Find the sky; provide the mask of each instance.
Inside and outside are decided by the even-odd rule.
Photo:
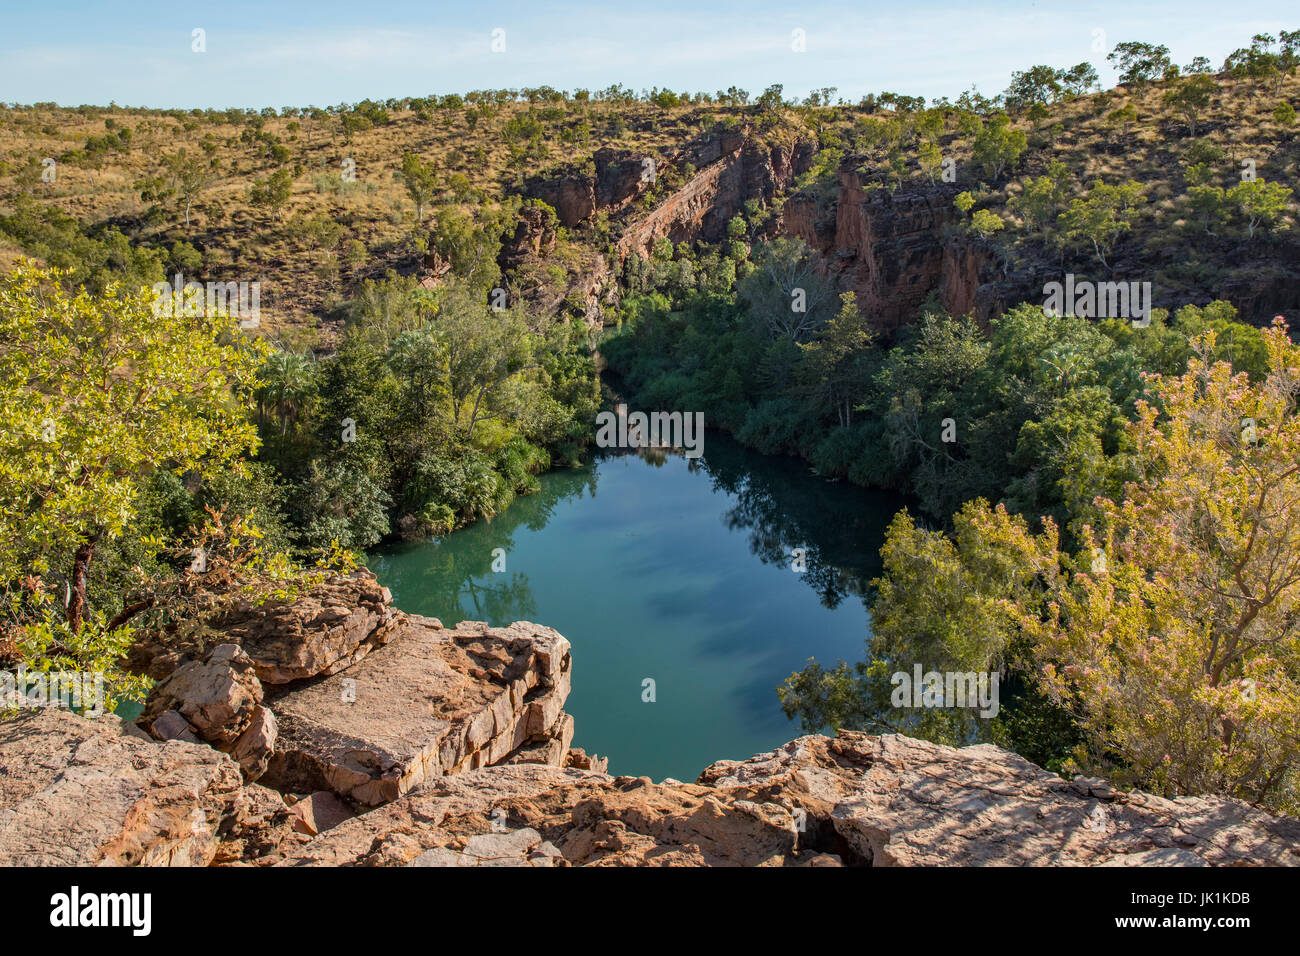
[[[973,86],[988,96],[1005,89],[1012,71],[1042,62],[1059,68],[1090,60],[1109,86],[1115,74],[1104,58],[1117,41],[1140,40],[1166,44],[1179,65],[1204,54],[1216,65],[1255,33],[1300,28],[1300,7],[1276,0],[1228,5],[1221,0],[1102,0],[1095,2],[1024,0],[966,3],[949,0],[856,0],[842,3],[703,0],[608,0],[604,3],[318,0],[311,3],[233,0],[217,3],[0,0],[0,101],[190,108],[317,106],[492,88],[600,89],[619,82],[629,87],[715,92],[735,84],[756,94],[773,83],[783,84],[786,96],[804,97],[811,89],[834,86],[847,101],[880,90],[952,99]]]

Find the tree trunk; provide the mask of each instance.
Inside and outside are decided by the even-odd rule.
[[[84,618],[86,599],[86,582],[88,570],[100,534],[96,532],[78,547],[75,553],[71,577],[71,588],[67,611],[67,619],[73,635],[79,634]]]

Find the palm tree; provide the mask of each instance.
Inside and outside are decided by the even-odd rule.
[[[307,355],[286,351],[277,351],[270,356],[258,372],[262,383],[257,393],[259,413],[259,431],[264,419],[264,411],[267,405],[273,406],[281,425],[280,434],[285,435],[301,409],[302,405],[314,392],[316,367],[314,361]]]

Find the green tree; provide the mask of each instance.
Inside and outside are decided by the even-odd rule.
[[[1035,104],[1049,104],[1055,102],[1061,95],[1063,91],[1061,72],[1047,65],[1035,65],[1026,70],[1012,72],[1011,82],[1004,94],[1004,100],[1009,108],[1017,111],[1027,109]]]
[[[1138,455],[1139,478],[1127,487],[1124,501],[1102,501],[1102,520],[1077,557],[1060,553],[1051,528],[1032,542],[1018,530],[1011,534],[1046,583],[1044,601],[1021,602],[1024,626],[1049,694],[1077,715],[1093,746],[1081,760],[1087,770],[1108,770],[1117,755],[1124,764],[1118,775],[1165,793],[1222,793],[1292,813],[1300,806],[1300,645],[1293,610],[1300,591],[1300,485],[1300,418],[1295,413],[1300,352],[1279,326],[1266,333],[1268,375],[1254,386],[1228,365],[1194,357],[1184,375],[1152,381],[1153,402],[1140,404],[1129,438]],[[1211,332],[1195,345],[1198,353],[1215,347]]]
[[[799,344],[804,356],[801,371],[806,388],[817,405],[834,409],[838,423],[842,426],[852,425],[853,406],[863,399],[870,376],[871,369],[868,363],[868,351],[876,336],[866,317],[859,311],[855,293],[847,292],[840,295],[841,308],[819,333],[815,341]]]
[[[421,159],[417,154],[408,152],[403,154],[400,171],[403,182],[409,194],[416,205],[417,221],[423,221],[423,208],[437,192],[437,179],[434,165]]]
[[[1279,183],[1256,179],[1239,183],[1225,193],[1227,202],[1239,211],[1247,223],[1249,237],[1253,238],[1258,227],[1272,224],[1285,214],[1290,201],[1291,189]]]
[[[1099,86],[1099,76],[1093,64],[1086,62],[1082,62],[1068,69],[1059,72],[1058,78],[1067,94],[1074,96],[1082,96]]]
[[[1218,90],[1217,84],[1212,77],[1206,74],[1197,74],[1181,81],[1163,95],[1163,103],[1173,109],[1187,120],[1191,137],[1197,135],[1197,120]]]
[[[983,238],[987,239],[1005,227],[1004,221],[989,209],[981,209],[975,211],[971,218],[970,227],[971,231]]]
[[[1143,42],[1127,41],[1117,44],[1107,58],[1120,72],[1118,79],[1119,85],[1135,87],[1139,89],[1151,82],[1164,76],[1166,70],[1171,64],[1168,47],[1161,45],[1155,45]]]
[[[267,209],[278,221],[282,216],[283,212],[291,197],[293,180],[290,170],[280,169],[273,172],[266,180],[257,180],[249,189],[249,200],[254,206]]]
[[[1072,200],[1066,211],[1059,217],[1065,237],[1070,240],[1090,242],[1103,266],[1108,266],[1107,258],[1121,234],[1131,228],[1130,216],[1144,200],[1142,185],[1134,181],[1117,186],[1094,182],[1086,198]]]
[[[830,318],[828,314],[834,295],[831,285],[818,269],[810,249],[799,239],[778,238],[755,245],[753,252],[753,269],[738,284],[738,295],[749,305],[750,313],[770,335],[785,337],[797,342],[806,341]]]
[[[99,543],[122,536],[132,525],[144,480],[158,468],[176,471],[229,466],[257,446],[256,432],[240,407],[253,388],[262,350],[241,336],[231,318],[209,313],[190,315],[153,296],[112,286],[101,296],[67,292],[58,282],[66,273],[21,266],[0,281],[0,417],[7,424],[0,436],[0,582],[29,574],[44,576],[62,561],[70,594],[65,617],[73,635],[79,632],[86,616],[86,575]]]
[[[165,174],[170,180],[182,204],[186,230],[190,228],[190,211],[195,201],[217,178],[220,162],[215,158],[210,159],[187,153],[186,149],[182,148],[175,153],[163,156],[162,163]]]
[[[1009,117],[1004,113],[998,113],[989,118],[975,138],[973,146],[973,159],[984,166],[987,175],[996,180],[1001,177],[1004,171],[1016,162],[1027,146],[1027,136],[1025,132],[1014,128]]]
[[[1009,202],[1010,209],[1024,221],[1026,226],[1046,236],[1051,226],[1055,224],[1068,191],[1068,172],[1064,163],[1054,159],[1045,175],[1024,180],[1022,191]]]

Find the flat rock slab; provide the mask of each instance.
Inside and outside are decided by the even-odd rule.
[[[221,826],[236,810],[243,782],[238,765],[228,756],[208,747],[174,740],[161,743],[144,738],[111,714],[91,720],[56,708],[24,713],[0,724],[0,866],[207,865],[216,856]]]
[[[1300,865],[1300,820],[1272,816],[1237,800],[1215,797],[1164,798],[1136,791],[1124,792],[1102,780],[1083,778],[1068,781],[1015,754],[991,745],[951,748],[903,736],[842,733],[837,738],[805,737],[747,761],[717,763],[705,771],[700,781],[747,799],[778,799],[797,804],[822,840],[832,833],[849,855],[874,866],[1071,865]]]
[[[521,621],[501,629],[469,621],[449,630],[432,618],[400,615],[389,641],[350,667],[331,676],[283,690],[268,689],[268,703],[279,721],[276,751],[261,782],[286,793],[329,790],[366,807],[393,800],[426,779],[498,763],[528,744],[571,732],[562,710],[569,689],[570,643],[552,629]]]

